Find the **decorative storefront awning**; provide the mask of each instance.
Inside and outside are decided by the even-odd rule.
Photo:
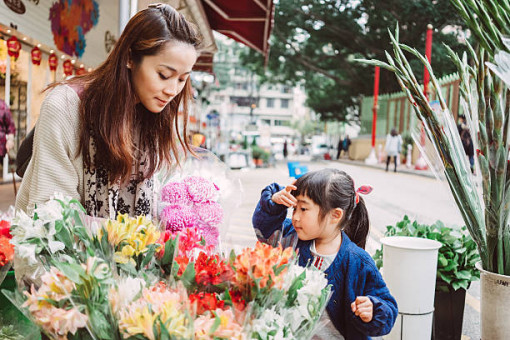
[[[273,24],[273,15],[274,9],[273,0],[203,0],[202,3],[210,25],[212,29],[217,31],[260,52],[266,57],[269,51],[269,46],[268,42]]]

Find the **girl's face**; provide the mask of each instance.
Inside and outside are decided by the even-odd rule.
[[[326,214],[322,222],[319,221],[320,207],[316,204],[308,197],[303,195],[296,196],[297,204],[294,208],[292,218],[293,225],[300,240],[306,241],[316,239],[328,239],[332,236],[338,234],[338,220],[332,218],[330,213]]]
[[[166,43],[156,55],[143,57],[141,61],[138,65],[128,64],[131,69],[131,78],[138,101],[149,111],[155,113],[161,112],[169,102],[179,94],[183,89],[197,58],[197,52],[193,46],[182,42],[174,41]]]

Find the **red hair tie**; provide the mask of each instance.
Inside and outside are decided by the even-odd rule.
[[[359,194],[361,194],[366,195],[371,193],[373,189],[373,187],[368,185],[362,185],[355,191],[356,197],[356,204],[360,203],[359,202]]]

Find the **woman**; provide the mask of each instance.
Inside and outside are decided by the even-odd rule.
[[[386,171],[388,171],[390,160],[392,156],[394,160],[394,172],[396,172],[397,166],[397,158],[401,151],[402,143],[402,138],[397,132],[395,128],[392,128],[391,132],[387,136],[385,147],[386,155],[387,153],[386,167]]]
[[[191,97],[190,73],[197,58],[197,49],[200,43],[199,32],[169,5],[157,4],[137,13],[128,23],[110,55],[104,63],[91,73],[50,86],[51,90],[42,105],[40,116],[36,125],[32,158],[23,179],[15,206],[23,210],[30,210],[36,204],[48,200],[55,191],[79,199],[89,215],[106,218],[115,218],[118,213],[150,216],[154,207],[153,175],[165,165],[177,163],[179,154],[191,151],[186,133],[189,101]],[[180,107],[182,111],[183,126],[179,124],[178,111]]]

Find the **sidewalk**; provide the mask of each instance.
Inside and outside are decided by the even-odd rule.
[[[404,164],[400,164],[397,168],[397,173],[403,173],[432,178],[436,178],[432,171],[430,169],[424,170],[414,170],[414,166],[409,168]],[[367,164],[363,161],[356,160],[352,160],[348,158],[343,158],[336,160],[331,161],[348,164],[366,167],[383,170],[384,172],[386,167],[386,163]],[[393,172],[394,167],[393,163],[390,163],[388,172]]]

